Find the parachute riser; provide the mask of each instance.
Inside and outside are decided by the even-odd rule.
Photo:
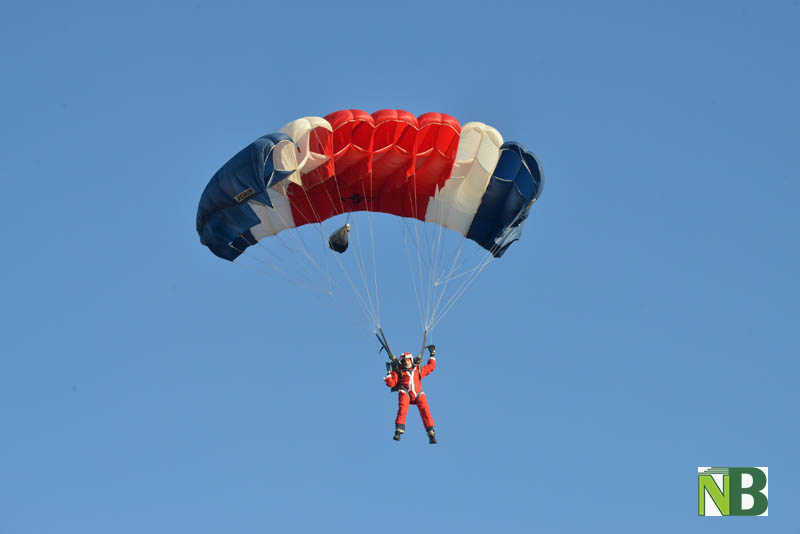
[[[422,357],[426,347],[426,344],[428,331],[426,328],[424,331],[421,349],[418,355],[414,360],[414,363],[418,369],[421,365]]]
[[[384,332],[383,332],[382,328],[379,327],[377,332],[374,333],[381,344],[381,349],[379,349],[379,353],[384,350],[386,351],[387,355],[391,361],[396,361],[396,358],[390,349]]]

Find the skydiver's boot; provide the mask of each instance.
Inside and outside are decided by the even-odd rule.
[[[427,429],[427,433],[429,440],[429,444],[438,444],[437,440],[435,436],[435,432],[434,427],[431,427]]]
[[[401,435],[404,433],[405,429],[405,425],[403,424],[396,424],[396,429],[393,438],[395,441],[399,441],[401,439]]]

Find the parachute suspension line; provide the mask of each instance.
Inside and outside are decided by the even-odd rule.
[[[433,286],[437,288],[441,286],[438,297],[431,313],[429,328],[432,330],[435,324],[438,324],[437,314],[448,289],[450,278],[457,268],[458,260],[461,256],[466,237],[461,238],[447,274],[443,279],[442,277],[443,271],[439,270],[442,249],[446,246],[442,244],[442,236],[446,236],[444,228],[447,222],[450,210],[455,204],[455,195],[451,200],[446,201],[437,215],[437,220],[441,221],[438,233],[439,247],[434,276]]]
[[[367,292],[367,300],[366,302],[344,266],[340,258],[336,255],[336,260],[349,282],[353,291],[361,305],[371,325],[375,324],[379,324],[379,320],[377,316],[368,291]],[[320,236],[322,241],[324,251],[324,244],[327,240],[321,228],[321,222],[318,214],[314,208],[305,186],[301,185],[303,191],[315,218],[319,223]],[[327,188],[324,189],[327,193]]]
[[[409,265],[423,329],[432,335],[433,330],[449,312],[482,272],[494,258],[493,253],[497,246],[477,265],[459,272],[463,268],[471,263],[479,249],[466,256],[463,255],[465,237],[460,238],[457,248],[449,246],[444,224],[451,208],[455,205],[455,200],[436,203],[435,220],[439,222],[435,235],[430,235],[428,227],[417,218],[417,202],[412,201],[414,220],[414,234],[409,229],[407,223],[403,220],[404,244],[408,250],[408,242],[410,237],[416,246],[418,259],[417,272],[418,278],[413,273],[409,256]],[[449,266],[444,267],[444,249],[455,248],[452,261],[448,261]],[[466,278],[453,290],[450,286],[450,281],[460,278]],[[423,246],[429,253],[426,258],[427,270],[423,273]],[[423,225],[422,238],[420,238],[419,224]],[[417,192],[415,183],[413,189],[416,200]],[[448,296],[448,288],[452,290],[452,294]]]
[[[439,292],[439,296],[434,306],[431,317],[431,321],[435,320],[437,313],[448,288],[449,282],[457,261],[461,254],[464,240],[461,241],[451,264],[448,274],[442,288]],[[435,285],[440,285],[437,279]]]
[[[282,269],[265,262],[260,258],[254,255],[247,254],[241,256],[249,258],[252,261],[264,264],[270,267],[281,274],[286,280],[299,287],[305,288],[315,293],[328,297],[332,297],[332,290],[325,291],[317,287],[308,284],[291,277]],[[363,322],[356,319],[345,306],[341,306],[341,310],[343,311],[345,316],[359,328],[364,328]],[[372,324],[368,309],[364,303],[360,303],[369,323]],[[248,265],[241,264],[238,262],[233,262],[260,272],[268,272],[263,267],[259,269]],[[270,251],[267,247],[261,247],[263,248],[274,255],[274,252]]]
[[[426,277],[423,271],[423,256],[420,245],[419,226],[419,221],[415,218],[410,224],[406,219],[401,217],[398,223],[400,227],[406,254],[406,258],[415,298],[421,329],[425,330],[428,311],[426,307],[426,298],[427,292],[426,281]],[[416,254],[416,263],[412,258],[411,248],[412,246]],[[424,272],[428,272],[430,266],[429,264]],[[413,225],[413,231],[409,225]]]
[[[295,234],[302,246],[302,254],[317,270],[320,274],[326,277],[328,284],[328,293],[331,294],[331,279],[329,271],[327,269],[324,271],[314,259],[308,248],[298,227],[294,225]],[[299,251],[287,245],[280,235],[276,233],[275,236],[281,244],[291,252],[298,253]],[[274,213],[278,216],[284,226],[288,228],[290,226],[282,216],[279,211],[273,208]],[[292,201],[287,191],[286,197],[292,207],[302,214],[304,218],[306,217]],[[266,247],[259,242],[262,249],[266,249]]]
[[[416,249],[420,250],[420,244],[418,238],[419,236],[417,232],[416,236],[412,233],[407,222],[406,223],[406,218],[401,217],[400,220],[408,233],[408,236],[414,241],[412,241]],[[420,265],[419,267],[421,272],[422,265],[421,264],[423,258],[420,253]],[[415,229],[416,231],[416,226]]]
[[[423,246],[418,226],[423,225],[423,237],[425,234],[424,230],[425,224],[420,222],[417,218],[413,218],[410,224],[405,218],[401,218],[400,221],[402,225],[404,240],[409,268],[409,274],[415,289],[415,296],[420,317],[421,327],[424,330],[428,321],[427,292],[431,282],[425,273],[430,273],[431,265],[429,259],[423,253]],[[410,240],[417,257],[416,270],[412,263],[409,242]],[[423,263],[425,267],[423,270]]]
[[[441,232],[442,228],[439,224],[438,234],[429,240],[425,239],[430,242],[430,255],[427,284],[427,293],[425,307],[426,311],[424,329],[427,330],[430,326],[432,318],[433,309],[433,305],[436,299],[437,288],[435,282],[441,246]],[[441,221],[441,213],[439,205],[437,204],[435,216],[435,220]],[[423,226],[423,232],[425,232],[427,237],[427,229]]]
[[[325,267],[328,282],[329,296],[333,297],[333,281],[331,276],[330,271],[328,260],[327,248],[328,242],[323,238],[321,241],[321,256],[323,260]],[[318,223],[317,226],[319,232],[322,237],[323,234],[322,223]]]
[[[477,262],[473,261],[477,256],[479,252],[486,252],[485,249],[476,247],[471,253],[465,256],[459,264],[455,267],[454,272],[459,271],[463,267],[471,265],[477,265]],[[460,272],[457,274],[452,274],[449,278],[455,279],[460,278],[473,272],[477,267],[468,267],[464,272]],[[467,240],[465,239],[461,242],[463,243]]]
[[[324,234],[321,221],[319,216],[315,211],[311,202],[301,175],[300,180],[300,184],[305,196],[308,201],[309,205],[315,213],[318,223],[318,230],[321,240],[320,239],[321,249],[321,255],[324,260],[329,283],[329,292],[331,297],[334,297],[333,288],[333,279],[331,275],[327,256],[328,256],[329,243]],[[313,129],[313,134],[319,144],[324,144],[317,133],[316,129]],[[330,195],[327,190],[327,187],[324,188],[330,199]],[[334,205],[333,201],[331,200],[332,205]]]
[[[372,256],[373,276],[374,282],[377,314],[380,319],[380,308],[379,291],[377,271],[378,271],[376,259],[375,242],[374,237],[373,210],[369,203],[369,197],[366,201],[367,204],[368,218],[370,233]],[[370,197],[374,197],[374,191],[373,184],[372,173],[370,170]],[[367,198],[366,191],[363,191],[365,197]],[[363,180],[362,182],[362,190],[364,190]]]
[[[379,324],[379,320],[375,312],[375,310],[368,292],[366,295],[367,299],[365,300],[364,296],[351,277],[347,269],[344,265],[338,254],[335,254],[334,257],[337,261],[341,270],[350,284],[351,289],[361,306],[371,326],[374,325]]]
[[[299,264],[311,278],[315,274],[311,267],[314,267],[314,261],[308,252],[302,251],[286,243],[286,241],[276,234],[277,240],[285,250],[297,256],[303,257],[306,261],[300,261]],[[276,253],[265,246],[259,241],[258,244],[260,249],[265,251],[270,254],[276,259],[285,261]]]
[[[476,271],[480,269],[480,264],[470,268],[464,271],[457,274],[453,274],[446,277],[442,279],[444,283],[448,283],[449,281],[459,279],[470,275]],[[465,264],[468,260],[463,260],[457,267],[459,268]],[[481,264],[483,261],[481,259]]]
[[[420,281],[420,302],[424,313],[423,318],[423,328],[424,330],[428,322],[429,310],[430,276],[430,272],[432,268],[430,261],[430,257],[425,257],[425,263],[427,267],[424,271],[422,268],[423,260],[423,254],[422,247],[418,245],[417,250]],[[419,228],[421,224],[423,228],[422,234],[426,237],[424,224],[417,219],[413,219],[413,224],[417,243],[421,246],[420,232]]]
[[[431,329],[440,323],[444,317],[451,311],[455,304],[467,290],[477,278],[479,274],[483,271],[488,264],[495,260],[493,256],[489,255],[489,258],[483,262],[479,269],[476,270],[474,274],[465,281],[447,302],[439,315],[433,323]]]
[[[379,296],[377,280],[377,266],[375,260],[375,255],[374,238],[372,241],[372,248],[373,262],[372,267],[375,286],[375,303],[374,308],[370,293],[366,273],[366,261],[364,261],[360,239],[360,233],[356,231],[356,239],[358,243],[358,253],[356,257],[364,286],[374,317],[376,317],[375,324],[380,329],[380,313]],[[370,197],[367,197],[362,180],[362,189],[367,207],[368,215],[368,219],[371,235],[373,235],[372,224],[372,210],[369,204]],[[334,175],[333,179],[339,201],[341,212],[345,212],[342,195],[339,186],[337,177]],[[349,220],[352,212],[348,212],[346,224]],[[372,185],[372,175],[370,172],[370,182]],[[328,195],[330,199],[329,191]],[[331,201],[333,205],[333,199]]]
[[[333,296],[333,279],[330,273],[330,269],[329,264],[327,251],[329,247],[329,243],[325,240],[321,240],[321,255],[324,262],[329,284],[329,293],[332,298]],[[318,228],[321,235],[323,232],[322,225],[323,224],[319,223]]]
[[[351,288],[358,298],[363,302],[364,301],[360,292],[352,281],[343,263],[339,257],[334,255],[341,269],[350,282]],[[369,305],[370,312],[367,317],[372,317],[371,324],[379,324],[379,319],[372,304],[372,300],[365,282],[365,291]],[[339,201],[339,213],[344,213],[345,209],[343,204],[341,192],[336,175],[335,174],[330,178],[336,187]],[[336,203],[332,197],[326,184],[321,184],[332,206],[336,209]],[[324,234],[321,229],[320,223],[320,235],[322,239],[323,247],[323,254],[326,255],[325,245],[327,241]],[[361,264],[358,265],[362,272],[362,281],[364,278],[363,269]],[[349,221],[350,215],[348,211],[347,221]],[[358,254],[355,259],[359,259]],[[309,198],[309,204],[311,203]],[[307,192],[306,197],[308,198]]]
[[[458,287],[447,301],[434,321],[434,325],[437,325],[452,309],[456,303],[466,292],[485,268],[495,259],[489,253],[486,258],[474,269],[472,274],[462,282],[462,284]]]
[[[438,324],[452,309],[456,303],[466,292],[489,263],[495,259],[489,254],[488,258],[484,260],[474,269],[473,274],[466,279],[462,283],[453,293],[442,308],[435,321],[434,325]]]
[[[442,286],[437,300],[431,315],[429,328],[432,329],[441,320],[437,316],[446,293],[450,282],[453,278],[454,273],[463,263],[459,265],[458,261],[461,256],[466,237],[460,240],[460,241],[449,270],[447,274],[442,278],[437,271],[436,279],[434,282],[435,287]],[[455,199],[447,203],[443,216],[441,220],[445,223],[450,209],[455,203]],[[458,295],[459,288],[453,293]]]
[[[439,291],[437,281],[439,277],[440,268],[442,257],[442,251],[444,247],[442,241],[442,237],[445,229],[444,224],[446,221],[446,216],[450,203],[444,203],[443,207],[439,209],[438,220],[442,222],[438,227],[436,245],[436,257],[432,274],[431,287],[434,288],[434,298],[439,292],[439,297],[436,301],[431,303],[431,313],[428,326],[433,326],[430,324],[434,319],[438,303],[444,295],[445,287]]]
[[[422,260],[421,262],[422,255],[421,246],[417,247],[420,269],[420,275],[421,291],[424,301],[423,331],[427,331],[430,309],[432,285],[432,275],[434,267],[432,263],[433,255],[433,249],[431,249],[431,253],[427,260],[428,267],[426,271],[427,277],[423,275],[421,268]],[[414,188],[413,186],[414,198],[412,203],[414,214],[414,223],[419,242],[419,234],[418,227],[422,225],[423,236],[426,237],[426,243],[428,240],[427,231],[424,222],[421,223],[416,208],[418,204],[418,195],[416,177],[416,172],[414,175]]]
[[[413,174],[413,186],[409,193],[409,200],[412,206],[413,222],[416,237],[415,242],[418,259],[418,270],[420,286],[420,290],[417,296],[419,308],[423,310],[422,315],[422,329],[427,330],[429,323],[436,290],[434,282],[436,267],[435,263],[437,255],[436,240],[432,239],[424,222],[420,219],[420,215],[417,211],[418,201],[418,194],[416,182],[416,174]],[[420,237],[419,226],[422,226],[422,235],[425,239],[424,246]],[[423,256],[423,245],[425,250],[430,250],[430,254]],[[424,257],[426,268],[424,274],[422,267]],[[413,190],[413,199],[410,195]]]
[[[438,280],[440,276],[443,257],[442,251],[446,248],[446,241],[445,226],[449,210],[454,201],[450,201],[437,204],[437,221],[439,221],[435,243],[435,252],[434,265],[432,273],[431,285],[433,291],[430,314],[428,321],[427,327],[430,328],[435,318],[436,311],[446,291],[446,286],[440,288]],[[453,259],[457,260],[457,256]],[[450,267],[452,270],[452,263]]]
[[[361,305],[363,310],[367,316],[371,325],[379,325],[379,321],[374,312],[374,308],[365,301],[363,296],[350,276],[347,270],[338,256],[334,256],[339,264],[349,283],[354,294],[357,298]]]
[[[359,269],[360,274],[365,296],[369,306],[370,314],[373,319],[372,324],[379,328],[380,322],[379,307],[374,305],[366,271],[367,271],[366,262],[363,257],[362,247],[360,238],[360,234],[357,230],[353,232],[356,237],[358,251],[353,251],[354,260]],[[365,302],[363,296],[356,286],[340,258],[335,256],[343,272],[351,284],[351,288],[361,301]],[[337,190],[341,212],[344,214],[345,210],[342,200],[341,191],[338,184],[338,180],[334,176],[333,180]],[[335,204],[326,188],[326,192],[332,204]],[[348,222],[350,217],[350,212],[348,212]],[[375,267],[373,263],[373,271]]]
[[[365,262],[362,255],[359,231],[354,231],[358,244],[358,253],[354,254],[354,258],[359,269],[366,297],[366,302],[361,292],[353,281],[342,261],[337,255],[334,255],[342,271],[350,283],[353,292],[365,307],[369,309],[368,317],[372,317],[371,324],[380,327],[380,319],[379,308],[374,305],[367,280]],[[340,213],[344,213],[345,210],[337,177],[334,175],[331,179],[336,187],[339,203]],[[330,194],[327,187],[323,187],[332,206],[336,207],[336,203]],[[323,247],[327,241],[323,233],[320,234],[323,240]],[[352,213],[348,212],[347,221]]]
[[[351,313],[347,311],[347,306],[342,305],[337,308],[344,313],[342,314],[347,317],[349,321],[353,323],[358,331],[363,329],[373,334],[374,330],[373,324],[370,320],[369,326],[364,326],[364,319],[362,316],[359,320],[351,314]]]
[[[417,273],[410,265],[410,273],[414,281],[418,280],[419,291],[416,295],[418,306],[421,316],[421,325],[424,331],[426,326],[428,313],[429,309],[427,305],[428,301],[427,297],[429,285],[429,281],[426,273],[430,272],[431,265],[428,257],[423,254],[423,245],[427,251],[427,246],[422,244],[422,237],[426,237],[424,224],[417,217],[413,217],[411,223],[413,227],[413,233],[408,229],[408,235],[412,238],[417,255]],[[420,230],[420,225],[423,226],[422,236]],[[408,226],[404,218],[402,222]],[[410,197],[410,202],[416,203]],[[425,267],[423,270],[423,263]],[[409,257],[409,263],[411,262]]]
[[[455,304],[477,278],[478,276],[489,264],[497,259],[494,254],[499,250],[500,244],[496,242],[489,251],[486,257],[472,275],[465,280],[454,295],[450,299],[443,310],[441,316],[435,321],[434,326],[439,323],[446,314],[452,309]],[[508,225],[512,226],[517,223],[523,212],[519,212],[515,217]]]
[[[366,301],[365,296],[359,289],[357,285],[353,280],[348,270],[344,265],[338,254],[333,254],[342,272],[347,279],[353,293],[360,304],[371,326],[379,325],[380,321],[375,312],[368,290],[366,292]],[[356,255],[356,261],[362,274],[362,281],[364,278],[363,269],[360,262],[358,260],[358,255]]]
[[[414,194],[412,201],[411,196],[409,192],[409,200],[412,206],[412,211],[414,222],[414,226],[416,234],[416,238],[415,242],[419,253],[420,260],[424,259],[421,253],[422,248],[422,244],[420,241],[420,237],[418,229],[419,225],[422,224],[423,228],[423,235],[426,239],[426,244],[429,244],[428,234],[425,230],[424,219],[420,218],[417,212],[418,199],[416,183],[416,172],[413,176],[414,182],[413,192]],[[430,259],[431,258],[425,257],[427,268],[431,269]],[[420,275],[421,282],[424,283],[424,282],[421,272]],[[419,222],[423,220],[423,223]]]
[[[305,186],[301,181],[300,186],[304,193],[316,221],[316,227],[320,236],[322,245],[322,257],[326,258],[325,247],[327,240],[324,235],[322,228],[322,222],[311,201]],[[325,260],[325,267],[326,265],[325,275],[327,276],[329,288],[329,294],[333,296],[332,281],[329,269],[328,270],[327,258]],[[302,241],[302,235],[297,226],[295,226],[296,233]],[[292,204],[292,201],[287,193],[287,198],[292,206],[294,206],[296,210],[297,208],[296,204]],[[310,220],[305,213],[301,212],[304,218],[310,221]],[[305,242],[303,240],[304,245],[305,247]]]
[[[409,235],[410,235],[405,218],[401,218],[402,224],[402,233],[404,245],[406,252],[406,257],[408,264],[410,276],[414,291],[421,328],[425,329],[425,320],[421,306],[420,289],[417,283],[417,279],[414,273],[414,268],[412,264],[411,255],[409,248]],[[419,256],[419,252],[417,248],[417,252]]]
[[[429,254],[428,263],[429,267],[427,273],[427,281],[426,279],[427,292],[425,304],[426,314],[426,329],[430,321],[430,315],[432,307],[432,294],[435,289],[433,285],[433,279],[436,268],[436,239],[429,239],[431,245]],[[423,226],[423,232],[425,233],[429,231],[428,227]]]
[[[289,252],[296,255],[300,255],[299,251],[289,246],[278,234],[271,236],[277,238],[277,242],[285,249]],[[256,241],[260,249],[266,251],[270,255],[274,257],[276,261],[287,261],[277,254],[277,253],[263,245],[260,241]],[[303,268],[309,275],[313,275],[313,273],[309,266],[306,262],[300,262],[300,264]]]
[[[251,253],[244,255],[242,251],[235,247],[231,244],[230,246],[246,257],[250,260],[259,262],[278,272],[289,281],[295,284],[309,289],[313,292],[322,292],[319,288],[306,282],[302,282],[291,276],[277,264],[261,258],[257,254]],[[264,246],[260,241],[257,240],[249,245],[259,245],[259,249],[264,250],[275,258],[276,261],[285,263],[286,259],[281,257],[273,251]],[[279,236],[275,235],[278,239],[278,241],[286,250],[295,255],[301,254],[298,250],[290,246]],[[299,262],[311,279],[313,276],[313,272],[307,263],[303,262]],[[308,254],[304,254],[311,264],[314,260]]]
[[[462,239],[456,251],[447,274],[441,277],[437,277],[435,281],[435,285],[439,286],[443,284],[447,284],[454,276],[453,275],[457,270],[463,263],[458,263],[459,258],[461,257],[463,246],[465,239]]]
[[[320,289],[290,276],[281,268],[251,254],[244,254],[244,251],[232,245],[228,245],[233,249],[240,253],[240,257],[246,258],[253,262],[256,262],[257,266],[248,265],[235,261],[233,263],[242,267],[256,271],[263,274],[265,272],[269,273],[271,272],[264,267],[268,267],[274,271],[279,273],[285,280],[299,287],[305,288],[313,292],[325,295],[327,293]]]
[[[358,266],[364,293],[368,300],[372,313],[375,318],[375,325],[379,327],[380,326],[380,322],[376,308],[373,302],[372,295],[370,288],[371,284],[368,280],[367,271],[367,263],[363,255],[363,248],[360,237],[360,229],[354,229],[353,233],[355,234],[358,252],[353,255],[355,263]]]

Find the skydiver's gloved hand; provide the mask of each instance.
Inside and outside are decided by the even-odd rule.
[[[436,349],[435,345],[431,344],[426,347],[429,351],[430,355],[430,357],[435,357]]]

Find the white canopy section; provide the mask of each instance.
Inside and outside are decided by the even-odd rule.
[[[250,200],[248,203],[261,222],[250,229],[256,240],[260,241],[262,238],[276,234],[286,229],[294,228],[295,224],[292,213],[290,203],[286,195],[281,192],[270,189],[268,194],[273,206],[272,208],[256,201]]]
[[[437,192],[428,205],[425,218],[426,222],[433,222],[456,231],[462,235],[466,234],[479,207],[484,193],[499,159],[500,147],[503,143],[503,138],[495,128],[479,122],[469,122],[462,127],[456,158],[451,176],[442,189]]]
[[[287,179],[294,182],[297,175],[297,183],[299,184],[298,164],[296,154],[295,144],[288,141],[281,141],[276,144],[272,151],[273,162],[275,170],[284,171],[293,171],[292,175]],[[282,181],[272,187],[277,190],[285,190],[288,184]]]
[[[312,171],[329,160],[329,157],[324,154],[317,153],[310,151],[310,141],[315,129],[321,127],[331,132],[334,131],[328,121],[321,117],[304,117],[291,122],[287,124],[278,131],[291,137],[295,145],[294,155],[296,159],[296,171],[288,178],[292,182],[302,186],[301,175],[306,174]]]

